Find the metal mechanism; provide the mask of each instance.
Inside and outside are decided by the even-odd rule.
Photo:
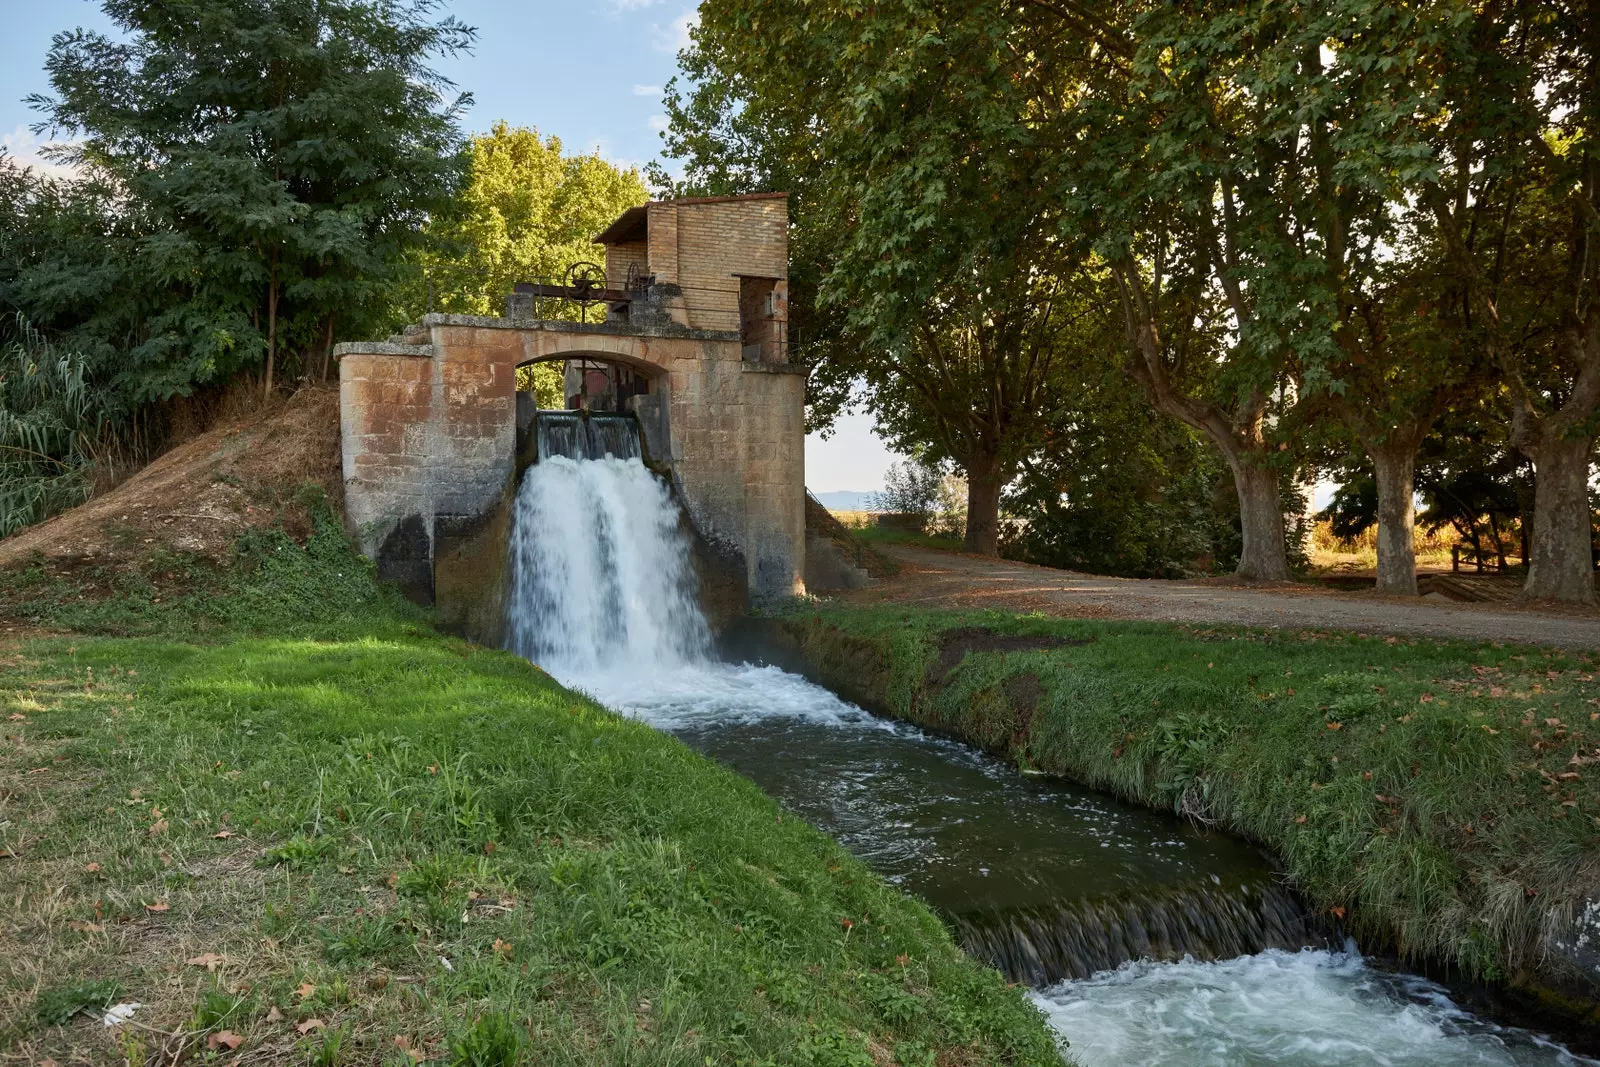
[[[630,266],[625,289],[607,288],[604,268],[598,264],[586,261],[573,264],[566,272],[561,285],[547,282],[519,282],[514,285],[514,292],[529,296],[566,299],[585,305],[597,303],[629,303],[643,298],[645,290],[652,279],[639,273],[635,266]]]

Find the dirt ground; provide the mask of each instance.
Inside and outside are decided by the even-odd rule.
[[[862,603],[903,603],[931,607],[974,608],[1021,612],[1038,611],[1057,616],[1173,621],[1316,630],[1334,629],[1373,633],[1512,642],[1589,649],[1600,648],[1600,612],[1525,604],[1478,604],[1348,593],[1288,583],[1264,587],[1244,586],[1222,580],[1172,581],[1101,577],[1019,563],[896,545],[882,545],[879,550],[901,564],[899,576],[878,580],[845,598]]]
[[[342,508],[337,387],[305,387],[291,397],[242,418],[231,419],[169,451],[111,491],[0,542],[0,569],[42,559],[61,566],[104,564],[127,567],[159,551],[220,557],[243,530],[282,521],[293,535],[301,525],[309,533],[309,513],[293,499],[307,482],[321,485],[336,512]]]

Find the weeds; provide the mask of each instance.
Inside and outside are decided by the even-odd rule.
[[[40,991],[35,1002],[35,1016],[41,1023],[51,1026],[63,1026],[82,1010],[102,1011],[111,1005],[121,993],[121,984],[115,978],[95,981],[77,981],[51,986]]]

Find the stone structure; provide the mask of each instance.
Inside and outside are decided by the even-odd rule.
[[[499,641],[511,497],[528,455],[532,394],[517,394],[517,368],[533,362],[579,360],[628,367],[631,393],[624,405],[638,416],[647,462],[672,481],[708,559],[755,601],[801,593],[805,569],[804,376],[787,358],[787,205],[783,193],[659,202],[630,210],[596,239],[605,249],[607,287],[629,296],[613,302],[602,325],[535,319],[539,298],[513,294],[505,318],[434,314],[388,342],[339,344],[342,449],[348,526],[384,578],[397,582],[416,601],[436,604],[445,622],[482,641]]]

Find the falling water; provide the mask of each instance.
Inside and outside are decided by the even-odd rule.
[[[1036,1001],[1085,1067],[1138,1064],[1447,1067],[1458,1064],[1533,1067],[1593,1064],[1529,1032],[1495,1026],[1457,1008],[1440,988],[1413,976],[1381,972],[1348,947],[1299,948],[1314,939],[1297,906],[1247,845],[1064,783],[1030,776],[970,748],[873,716],[778,668],[714,662],[706,622],[696,603],[688,542],[669,490],[641,463],[632,422],[540,414],[538,462],[527,470],[516,497],[511,555],[510,646],[573,688],[674,735],[748,777],[895,882],[923,896],[946,917],[967,949],[1034,987]]]
[[[639,458],[641,454],[637,423],[631,415],[541,411],[536,416],[537,447],[539,458],[559,456],[576,460],[581,459],[595,460],[610,456],[622,459]]]
[[[640,462],[637,431],[631,419],[587,419],[539,414],[540,461],[527,469],[515,501],[511,542],[508,647],[570,681],[623,670],[641,674],[705,659],[710,642],[707,624],[695,601],[692,567],[677,508],[666,485]],[[592,450],[609,439],[611,447],[593,459]]]

